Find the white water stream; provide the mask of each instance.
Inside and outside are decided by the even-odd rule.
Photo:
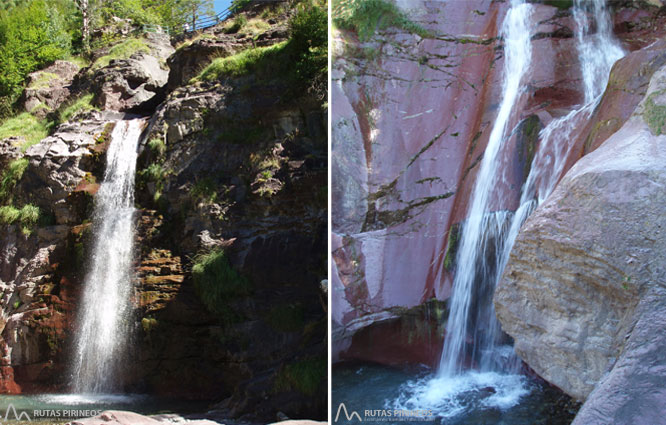
[[[513,115],[516,102],[525,88],[520,84],[529,67],[531,59],[531,6],[520,0],[512,0],[501,30],[504,41],[504,76],[502,100],[475,183],[466,220],[462,229],[444,346],[437,376],[409,382],[402,387],[401,396],[389,405],[404,409],[431,409],[444,418],[460,414],[479,397],[483,397],[481,405],[503,409],[513,406],[530,390],[518,369],[519,361],[510,346],[505,344],[492,304],[494,290],[505,266],[519,230],[525,220],[553,190],[563,173],[576,137],[576,133],[590,117],[606,86],[613,63],[624,55],[612,33],[610,19],[604,0],[575,0],[573,12],[576,24],[576,40],[579,53],[585,103],[562,118],[555,119],[539,133],[539,142],[528,177],[521,191],[520,206],[516,212],[491,212],[489,201],[503,169],[501,149],[511,132],[507,129]],[[488,388],[492,389],[487,396],[481,396]]]
[[[142,120],[118,121],[113,131],[107,155],[107,163],[103,181],[96,196],[93,223],[93,250],[84,284],[82,303],[79,313],[73,372],[74,388],[75,393],[104,393],[116,390],[117,369],[125,351],[128,332],[133,273],[132,268],[134,233],[134,186],[137,149],[142,127]]]

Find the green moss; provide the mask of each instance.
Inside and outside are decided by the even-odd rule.
[[[226,323],[233,321],[235,314],[227,303],[232,299],[249,295],[251,290],[249,281],[238,273],[229,263],[223,250],[215,249],[207,253],[199,255],[194,259],[192,271],[196,293],[210,312],[215,314]]]
[[[386,0],[336,0],[333,4],[333,23],[340,28],[355,31],[363,42],[367,40],[377,31],[381,31],[391,27],[402,29],[406,31],[420,35],[422,37],[429,37],[430,33],[421,26],[409,19],[406,14],[399,9],[396,5]]]
[[[142,328],[145,333],[148,334],[154,329],[158,326],[158,324],[157,320],[151,317],[143,317],[141,321]]]
[[[644,118],[651,131],[656,135],[665,134],[664,127],[666,124],[666,105],[656,105],[653,98],[657,93],[652,93],[646,100],[644,112]]]
[[[295,332],[303,329],[305,321],[305,310],[301,304],[287,304],[273,307],[266,316],[265,320],[269,325],[273,329],[280,332]]]
[[[0,124],[0,140],[11,136],[25,138],[26,142],[19,147],[24,151],[29,147],[37,143],[48,135],[49,131],[53,124],[45,120],[38,118],[26,112],[15,117],[7,119]]]
[[[119,43],[115,45],[110,49],[108,54],[97,59],[91,66],[91,70],[94,70],[108,66],[112,60],[126,59],[139,52],[149,53],[150,51],[149,47],[142,39],[132,38]]]
[[[73,117],[80,113],[92,110],[98,110],[92,103],[94,95],[92,94],[87,94],[80,97],[74,101],[70,103],[61,110],[59,114],[59,122],[65,122],[70,121]]]
[[[226,77],[237,77],[251,73],[256,73],[268,75],[273,71],[284,68],[284,65],[280,65],[279,61],[284,60],[283,54],[288,42],[282,42],[271,46],[265,47],[250,48],[235,55],[222,58],[218,58],[214,60],[197,76],[190,82],[203,81],[210,81],[219,80]]]
[[[273,391],[277,393],[286,391],[295,390],[307,396],[313,396],[319,392],[325,393],[326,389],[325,383],[327,374],[327,361],[325,357],[313,357],[289,364],[280,369],[276,377],[273,386]]]
[[[449,231],[447,245],[447,249],[443,265],[445,269],[451,272],[455,266],[455,260],[457,255],[457,251],[459,243],[460,233],[460,224],[455,224],[451,226]]]

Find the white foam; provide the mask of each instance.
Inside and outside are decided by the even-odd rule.
[[[460,375],[451,377],[431,376],[408,382],[401,386],[399,397],[395,400],[386,400],[387,408],[409,410],[432,410],[436,416],[444,418],[451,418],[467,411],[476,410],[484,408],[506,410],[518,404],[522,398],[530,393],[531,389],[525,376],[521,375],[471,371]]]

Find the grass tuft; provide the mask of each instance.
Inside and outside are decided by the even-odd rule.
[[[228,301],[233,298],[249,295],[250,291],[250,282],[231,267],[222,249],[214,249],[208,253],[199,255],[194,260],[192,272],[196,292],[208,310],[217,315],[225,322],[229,322],[234,318],[234,313],[228,305]]]
[[[99,58],[92,64],[91,69],[94,70],[108,66],[112,60],[127,59],[137,52],[142,52],[149,53],[150,50],[147,44],[141,39],[131,38],[115,45],[110,49],[108,54]]]
[[[271,46],[252,48],[243,51],[235,55],[222,58],[218,58],[214,60],[197,76],[190,82],[220,80],[226,77],[237,77],[248,74],[252,72],[260,74],[271,74],[272,65],[277,64],[288,42],[282,42]]]
[[[3,173],[0,182],[0,202],[5,202],[9,200],[12,191],[25,172],[29,162],[27,158],[20,158],[9,163],[6,169]]]
[[[59,122],[65,122],[69,121],[79,113],[98,109],[92,103],[94,95],[92,94],[87,94],[82,96],[71,103],[67,106],[63,108],[59,114]]]
[[[29,147],[37,143],[48,135],[50,129],[53,124],[46,120],[37,118],[29,113],[25,112],[15,117],[7,119],[0,124],[0,140],[9,137],[23,137],[27,141],[19,147],[24,151]]]
[[[338,28],[354,31],[358,34],[359,38],[363,41],[367,41],[376,31],[380,31],[392,27],[402,29],[409,32],[417,34],[422,37],[429,37],[430,33],[425,29],[408,18],[409,17],[394,4],[386,0],[336,0],[333,6],[333,22]]]

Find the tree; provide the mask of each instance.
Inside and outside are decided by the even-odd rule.
[[[83,49],[84,53],[88,54],[90,50],[90,23],[89,4],[89,0],[78,0],[78,5],[82,15],[82,41]]]
[[[183,0],[181,3],[182,10],[186,12],[191,18],[190,22],[191,26],[191,30],[197,30],[197,20],[201,17],[211,17],[215,16],[214,9],[213,0]]]

